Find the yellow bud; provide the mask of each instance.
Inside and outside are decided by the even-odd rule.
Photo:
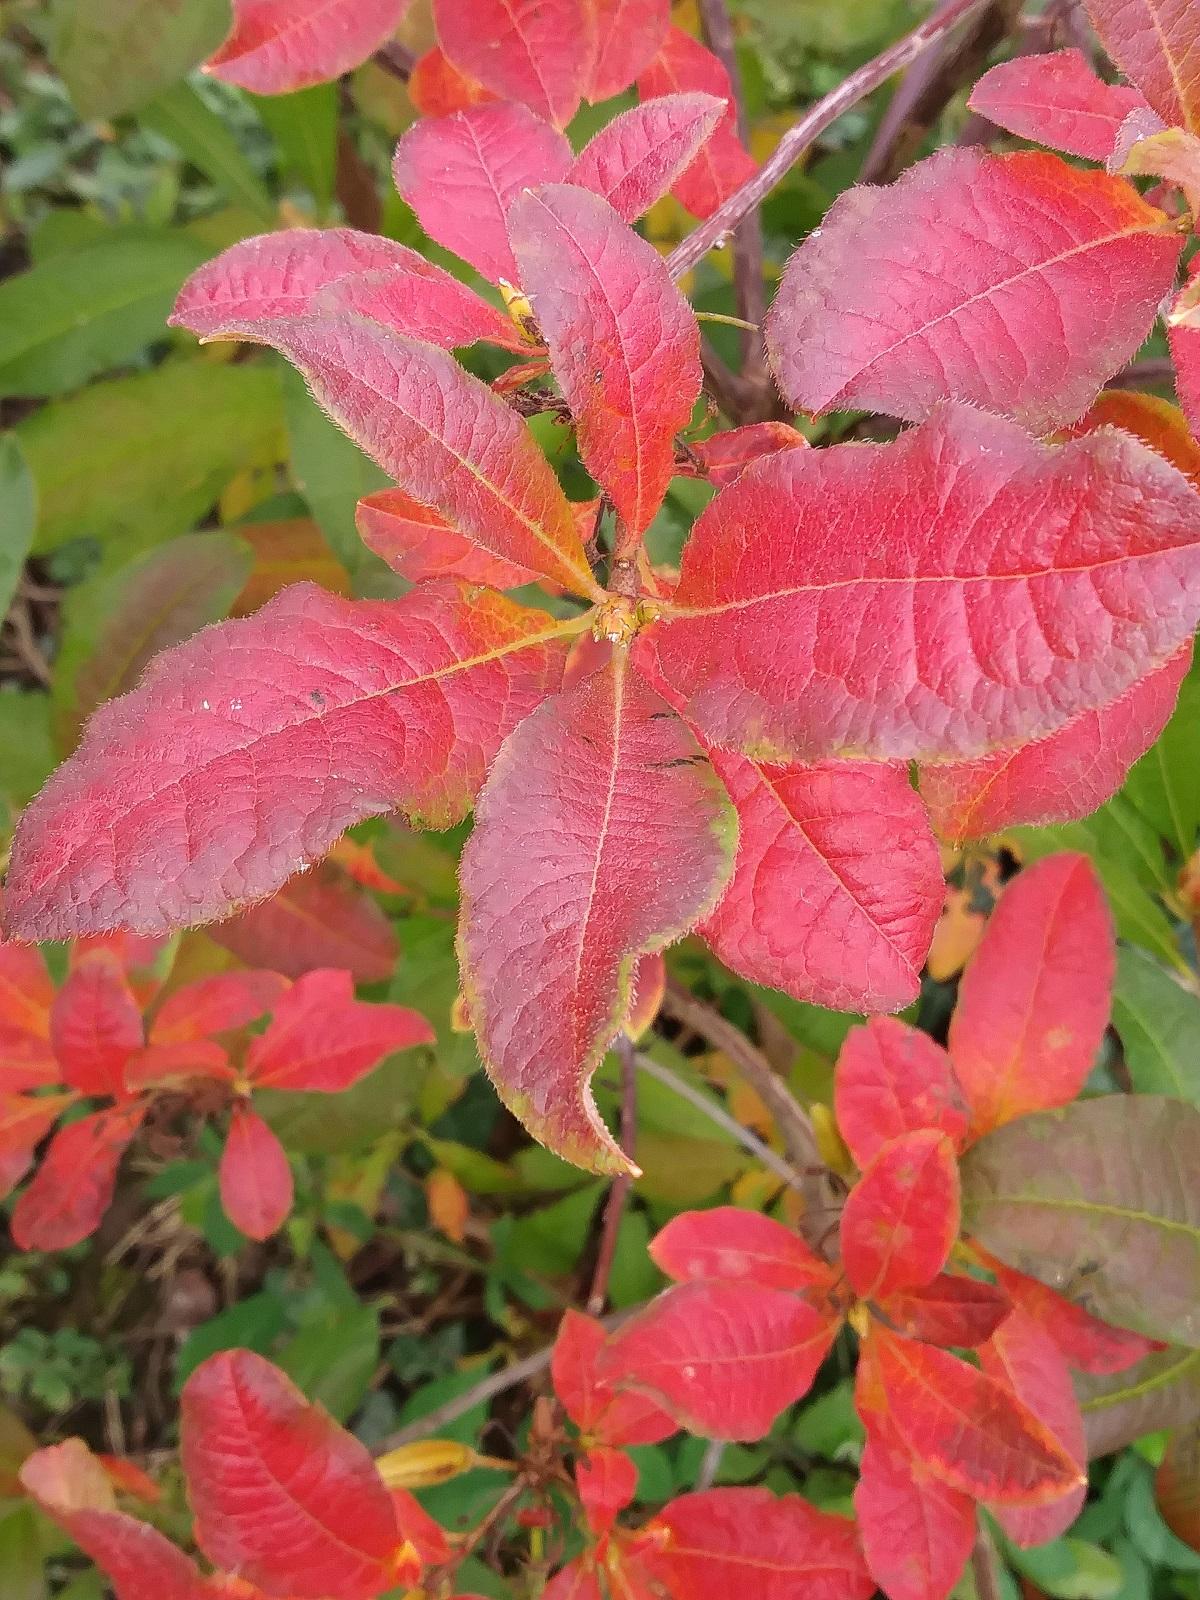
[[[505,306],[510,318],[521,333],[531,344],[537,342],[534,333],[536,325],[532,303],[522,291],[504,279],[499,279],[498,284]]]
[[[854,1173],[854,1164],[838,1129],[830,1108],[819,1102],[809,1107],[820,1158],[836,1173],[849,1177]]]
[[[409,1490],[431,1487],[449,1481],[474,1467],[478,1461],[475,1451],[468,1446],[451,1441],[432,1439],[403,1446],[377,1459],[376,1466],[387,1488]]]

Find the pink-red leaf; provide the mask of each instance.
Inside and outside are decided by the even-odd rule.
[[[682,723],[617,654],[606,667],[540,708],[504,745],[478,803],[474,832],[463,857],[459,950],[465,991],[482,1058],[503,1100],[535,1136],[566,1159],[599,1171],[628,1171],[629,1163],[599,1117],[587,1085],[630,1009],[632,972],[638,955],[663,948],[711,909],[731,868],[735,839],[733,811],[711,767]]]
[[[372,894],[365,892],[332,860],[289,880],[273,897],[210,929],[210,938],[247,964],[269,967],[294,979],[319,967],[348,970],[359,984],[384,982],[392,977],[401,950],[393,925]]]
[[[394,1505],[365,1447],[301,1394],[277,1368],[248,1350],[237,1350],[211,1357],[190,1376],[182,1396],[181,1447],[199,1546],[216,1566],[276,1594],[311,1600],[337,1593],[344,1600],[369,1600],[390,1587],[390,1572],[399,1541]]]
[[[1013,1302],[1001,1288],[965,1275],[941,1273],[929,1284],[918,1289],[890,1295],[883,1309],[890,1324],[907,1337],[946,1347],[975,1348],[984,1343],[1011,1311]]]
[[[616,1387],[610,1337],[600,1321],[570,1309],[564,1315],[552,1353],[551,1376],[555,1392],[568,1415],[589,1441],[617,1447],[656,1443],[678,1431],[679,1423],[645,1396]]]
[[[592,102],[600,101],[625,91],[651,62],[663,44],[670,26],[670,0],[592,0],[597,38],[597,51],[586,95]]]
[[[1006,888],[964,976],[950,1027],[949,1050],[972,1113],[971,1136],[977,1137],[1019,1116],[1068,1104],[1078,1094],[1092,1068],[1108,1021],[1116,957],[1112,921],[1094,867],[1086,856],[1063,853],[1034,864]]]
[[[19,1199],[12,1218],[12,1235],[20,1249],[48,1251],[68,1248],[94,1233],[112,1200],[119,1163],[145,1115],[144,1106],[128,1105],[82,1117],[56,1134],[32,1182]]]
[[[301,317],[315,312],[351,311],[383,323],[394,331],[450,349],[484,339],[507,346],[519,346],[519,336],[508,318],[446,272],[412,250],[381,237],[341,228],[328,230],[292,229],[243,240],[200,268],[182,288],[170,321],[206,339],[233,336],[242,324],[252,329],[265,320]]]
[[[124,1091],[123,1070],[127,1059],[143,1045],[142,1011],[123,973],[106,961],[90,958],[71,972],[57,995],[51,1015],[51,1039],[64,1082],[82,1094],[120,1097]]]
[[[606,200],[623,220],[631,224],[671,190],[672,185],[691,164],[725,112],[724,102],[709,94],[693,93],[666,96],[648,101],[621,114],[597,133],[576,159],[567,176],[567,181],[593,191]]]
[[[990,1262],[999,1284],[1028,1319],[1032,1319],[1052,1338],[1071,1367],[1094,1375],[1111,1375],[1123,1372],[1159,1348],[1154,1342],[1137,1333],[1105,1323],[1074,1302],[1036,1280],[996,1262]]]
[[[992,68],[973,88],[969,107],[1001,128],[1052,148],[1104,163],[1113,152],[1122,123],[1130,113],[1146,105],[1142,95],[1132,88],[1104,83],[1079,49],[1068,49],[1049,54],[1023,55]]]
[[[873,1433],[869,1432],[853,1500],[862,1543],[872,1576],[890,1600],[945,1600],[961,1576],[974,1546],[977,1532],[975,1503],[971,1496],[936,1479],[927,1468]]]
[[[1090,433],[1104,427],[1117,427],[1142,440],[1166,458],[1200,488],[1200,440],[1192,433],[1180,408],[1159,396],[1132,390],[1109,389],[1103,392],[1089,411],[1071,431],[1074,436]]]
[[[761,462],[720,493],[701,517],[684,552],[681,581],[657,637],[663,671],[708,737],[771,760],[850,754],[881,759],[968,756],[1052,732],[1078,713],[1114,699],[1138,678],[1168,661],[1194,629],[1200,607],[1200,498],[1177,471],[1127,436],[1102,432],[1055,449],[1039,444],[1010,423],[951,405],[891,444],[785,452]]]
[[[543,1592],[541,1600],[606,1600],[595,1571],[581,1558],[570,1563],[551,1578]],[[639,1600],[635,1595],[632,1600]]]
[[[633,1501],[638,1481],[638,1470],[631,1458],[622,1451],[606,1446],[592,1446],[575,1464],[575,1478],[581,1502],[590,1528],[595,1534],[604,1534],[610,1531],[618,1515]]]
[[[410,0],[234,0],[234,31],[206,64],[206,70],[216,77],[261,95],[284,94],[340,76],[363,62],[394,33]]]
[[[865,409],[918,421],[945,399],[965,400],[1014,417],[1037,433],[1077,420],[1105,381],[1130,358],[1149,332],[1159,304],[1174,280],[1181,242],[1173,223],[1120,178],[1071,168],[1054,156],[1034,152],[1000,156],[960,148],[938,152],[886,188],[858,187],[843,195],[791,260],[767,322],[767,345],[781,390],[796,410]]]
[[[317,970],[299,978],[275,1006],[273,1018],[265,1033],[251,1041],[245,1064],[246,1075],[256,1087],[327,1092],[346,1090],[393,1052],[434,1042],[434,1032],[424,1016],[403,1006],[360,1003],[354,999],[351,975],[343,971]]]
[[[319,858],[355,821],[399,807],[437,826],[462,817],[504,735],[555,686],[562,664],[553,619],[493,595],[469,593],[453,585],[425,586],[394,602],[351,603],[306,584],[282,593],[253,617],[220,625],[158,658],[138,689],[95,714],[75,757],[60,769],[24,816],[13,851],[7,907],[14,930],[32,938],[62,937],[118,926],[148,933],[218,918],[241,903],[266,897],[302,865]]]
[[[434,0],[434,15],[440,46],[455,66],[504,99],[521,103],[560,128],[572,118],[588,85],[595,49],[595,20],[589,0]]]
[[[59,1116],[74,1100],[74,1095],[41,1095],[33,1097],[22,1094],[0,1093],[0,1197],[7,1196],[25,1174],[32,1163],[37,1146],[55,1124]]]
[[[720,489],[733,482],[751,463],[782,450],[808,447],[808,440],[792,425],[778,421],[767,421],[719,432],[691,446],[691,450],[714,485]]]
[[[1187,288],[1182,293],[1170,322],[1169,335],[1171,352],[1175,367],[1178,398],[1194,435],[1200,440],[1200,311],[1196,310],[1200,293],[1200,261],[1193,265]],[[1186,320],[1182,319],[1186,308]]]
[[[1103,47],[1125,74],[1140,88],[1153,108],[1167,121],[1200,134],[1200,37],[1192,0],[1086,0],[1086,7]]]
[[[571,408],[583,463],[610,497],[629,534],[640,535],[658,511],[674,471],[674,436],[689,423],[703,382],[698,324],[656,249],[629,229],[602,198],[569,185],[549,185],[518,197],[509,213],[509,233],[523,285],[549,348],[554,373]]]
[[[269,1012],[277,1003],[288,987],[287,979],[277,972],[253,970],[228,972],[188,984],[175,991],[156,1010],[149,1031],[149,1042],[156,1045],[173,1044],[205,1039],[247,1026]]]
[[[566,138],[524,107],[509,103],[476,107],[412,127],[398,142],[392,172],[399,192],[416,213],[426,232],[438,243],[455,252],[491,281],[518,282],[518,271],[507,237],[506,220],[511,204],[525,188],[564,180],[574,158]]]
[[[738,137],[734,95],[727,70],[714,54],[679,27],[671,26],[656,56],[637,77],[638,94],[643,102],[671,94],[697,92],[709,94],[726,102],[726,110],[715,131],[695,159],[674,184],[671,192],[692,214],[705,219],[756,170],[757,165]]]
[[[678,1282],[716,1280],[744,1282],[758,1287],[799,1291],[812,1286],[826,1286],[832,1271],[792,1229],[758,1213],[733,1206],[721,1206],[708,1211],[681,1213],[657,1234],[650,1247],[650,1256],[663,1272]]]
[[[237,1104],[234,1109],[219,1168],[219,1186],[222,1205],[228,1217],[245,1236],[258,1241],[265,1240],[280,1228],[291,1211],[294,1195],[292,1173],[286,1154],[275,1132],[246,1104]]]
[[[839,1130],[858,1166],[865,1167],[888,1141],[921,1129],[933,1129],[945,1134],[956,1148],[962,1144],[968,1127],[968,1114],[947,1053],[925,1033],[893,1018],[876,1017],[848,1034],[838,1059],[835,1081],[834,1108]]]
[[[943,1268],[959,1232],[960,1194],[957,1163],[952,1142],[934,1128],[904,1134],[884,1145],[872,1159],[848,1197],[841,1219],[842,1261],[852,1287],[862,1299],[883,1299],[895,1292],[916,1289],[931,1283]]]
[[[408,581],[415,583],[444,576],[501,589],[509,589],[538,580],[538,572],[494,557],[463,536],[443,516],[398,489],[386,489],[360,499],[357,510],[357,527],[365,545]]]
[[[56,991],[41,952],[0,939],[0,1029],[5,1037],[27,1036],[31,1042],[39,1040],[49,1045],[52,1009],[56,996]]]
[[[130,1094],[137,1094],[150,1089],[185,1086],[194,1079],[206,1079],[229,1083],[236,1081],[238,1074],[224,1048],[210,1040],[194,1039],[167,1044],[151,1044],[130,1057],[124,1068],[123,1079],[124,1088]]]

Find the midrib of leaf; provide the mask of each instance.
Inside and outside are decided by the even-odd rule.
[[[1160,45],[1163,58],[1171,78],[1187,129],[1192,132],[1197,132],[1197,122],[1193,115],[1180,65],[1175,56],[1170,39],[1162,23],[1159,8],[1154,0],[1145,0],[1146,10]]]
[[[1041,1209],[1074,1211],[1087,1215],[1105,1216],[1146,1225],[1167,1233],[1179,1233],[1192,1240],[1200,1247],[1200,1224],[1177,1221],[1133,1208],[1109,1203],[1079,1199],[1026,1195],[1010,1195],[993,1191],[978,1199],[966,1202],[964,1212],[975,1211],[995,1205],[1010,1205]]]
[[[599,883],[601,865],[609,831],[621,761],[622,716],[629,656],[625,650],[614,654],[611,674],[613,683],[612,748],[607,791],[594,854],[592,872],[586,903],[578,924],[580,930],[572,989],[577,995],[580,987],[591,922],[592,910]],[[589,1058],[595,1048],[595,1039],[584,1041],[579,1053]],[[618,983],[616,1004],[623,1010],[625,985]]]
[[[1173,1053],[1167,1049],[1162,1036],[1156,1031],[1151,1012],[1134,1005],[1128,995],[1121,992],[1119,981],[1114,1004],[1125,1009],[1133,1020],[1141,1029],[1146,1039],[1154,1050],[1159,1061],[1178,1090],[1179,1098],[1186,1100],[1195,1100],[1194,1088],[1186,1083],[1176,1066]],[[1181,989],[1181,994],[1189,992]]]
[[[1200,1349],[1186,1352],[1174,1366],[1157,1373],[1149,1378],[1120,1390],[1114,1390],[1081,1402],[1081,1410],[1086,1414],[1097,1413],[1139,1398],[1175,1383],[1200,1363]]]

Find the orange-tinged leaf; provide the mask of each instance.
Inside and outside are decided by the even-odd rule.
[[[704,92],[726,102],[726,110],[718,126],[690,166],[673,185],[672,193],[688,210],[701,219],[710,216],[726,198],[755,172],[757,164],[738,138],[734,96],[728,72],[717,56],[679,27],[671,25],[654,59],[637,76],[637,91],[642,102],[675,93]]]
[[[119,1163],[145,1116],[144,1106],[128,1105],[91,1114],[57,1131],[31,1184],[21,1195],[12,1217],[12,1236],[21,1249],[48,1251],[65,1249],[88,1237],[98,1226],[112,1200]]]
[[[586,1453],[577,1460],[575,1466],[575,1479],[580,1498],[589,1526],[593,1533],[601,1535],[610,1531],[618,1515],[633,1501],[638,1481],[638,1470],[631,1458],[622,1450],[597,1445],[589,1447]]]
[[[277,1368],[247,1350],[218,1354],[205,1362],[190,1376],[182,1395],[181,1448],[198,1543],[214,1565],[280,1595],[313,1600],[336,1593],[345,1600],[370,1600],[390,1587],[390,1566],[400,1541],[394,1505],[365,1447],[301,1394]]]
[[[588,1440],[615,1447],[657,1443],[677,1432],[680,1424],[645,1396],[615,1387],[609,1334],[598,1320],[570,1309],[564,1314],[552,1353],[551,1376],[555,1392],[567,1414]]]
[[[908,1337],[944,1347],[974,1348],[983,1344],[1012,1310],[1013,1303],[1002,1289],[970,1276],[942,1272],[929,1285],[909,1291],[891,1294],[881,1309],[889,1324]]]
[[[1094,866],[1085,856],[1067,853],[1049,857],[1027,869],[1006,888],[964,976],[950,1026],[949,1047],[955,1070],[971,1109],[973,1138],[1029,1112],[1062,1106],[1075,1099],[1092,1068],[1108,1020],[1116,957],[1112,922]]]
[[[459,949],[465,994],[485,1065],[502,1099],[536,1137],[564,1158],[597,1171],[627,1171],[630,1164],[601,1121],[591,1095],[589,1080],[629,1013],[637,957],[661,949],[692,927],[714,904],[732,864],[735,827],[731,807],[711,767],[684,726],[618,654],[602,669],[545,705],[505,743],[477,805],[475,829],[463,855]]]
[[[275,1005],[272,1020],[264,1033],[251,1041],[245,1063],[245,1074],[255,1087],[330,1092],[346,1090],[393,1052],[435,1042],[434,1030],[418,1012],[399,1005],[356,1002],[349,972],[319,969],[300,977]]]
[[[712,483],[721,488],[734,481],[752,463],[783,450],[808,447],[808,440],[792,425],[778,421],[768,421],[719,432],[691,446],[691,450]]]
[[[0,1026],[4,1031],[49,1042],[51,1029],[51,1012],[56,996],[56,991],[40,951],[0,939]]]
[[[663,43],[670,26],[670,0],[592,0],[598,48],[586,94],[591,101],[604,100],[628,88],[653,59]]]
[[[32,1096],[16,1093],[0,1093],[0,1197],[6,1196],[27,1172],[32,1162],[37,1146],[50,1131],[63,1111],[74,1102],[74,1094]]]
[[[386,489],[360,499],[356,515],[357,527],[364,544],[400,575],[414,583],[434,578],[451,577],[500,589],[510,589],[537,580],[540,574],[489,554],[459,532],[444,516],[398,489]]]
[[[361,64],[394,33],[411,0],[234,0],[233,31],[204,67],[213,76],[261,95],[285,94],[338,77]]]
[[[1104,163],[1114,150],[1122,124],[1130,113],[1147,105],[1139,91],[1100,80],[1081,50],[1068,49],[1046,54],[1022,55],[996,66],[981,78],[970,95],[970,108],[1000,127],[1048,147]]]
[[[922,1463],[886,1443],[878,1434],[869,1430],[854,1494],[854,1506],[867,1563],[873,1577],[890,1600],[945,1600],[963,1573],[976,1541],[977,1526],[975,1503],[971,1496],[938,1480]]]
[[[454,66],[438,46],[433,46],[416,61],[408,81],[408,95],[413,106],[424,118],[439,118],[498,98],[488,90]]]
[[[1051,1337],[1070,1366],[1080,1371],[1098,1375],[1112,1375],[1126,1370],[1160,1347],[1143,1335],[1113,1326],[1092,1315],[1080,1305],[1034,1279],[994,1261],[989,1261],[998,1283],[1016,1305]]]
[[[1200,37],[1191,0],[1086,0],[1086,8],[1105,50],[1165,120],[1200,134]]]
[[[1081,421],[1070,430],[1073,435],[1081,435],[1109,426],[1119,428],[1139,438],[1156,450],[1200,487],[1200,442],[1189,428],[1181,409],[1166,399],[1139,391],[1114,389],[1104,391]]]
[[[667,977],[665,963],[660,953],[651,953],[638,959],[631,982],[632,1005],[624,1024],[624,1030],[628,1037],[637,1042],[650,1030],[658,1016],[665,996]]]
[[[239,525],[238,536],[254,550],[255,564],[246,583],[230,609],[230,616],[250,615],[292,583],[309,581],[335,594],[346,595],[350,593],[350,578],[345,568],[333,553],[317,525],[309,519],[299,518],[283,521]]]
[[[456,1176],[446,1168],[436,1168],[426,1178],[424,1188],[430,1223],[453,1242],[461,1244],[466,1236],[466,1226],[470,1216],[470,1203],[468,1194]]]
[[[959,1232],[960,1206],[958,1170],[953,1143],[935,1128],[902,1134],[881,1147],[869,1163],[845,1203],[840,1226],[842,1260],[851,1285],[862,1299],[883,1299],[894,1292],[916,1289],[932,1283],[944,1266]]]
[[[933,1129],[945,1134],[956,1148],[961,1145],[967,1131],[968,1115],[948,1054],[928,1035],[894,1018],[876,1017],[849,1032],[838,1057],[834,1091],[834,1107],[838,1128],[852,1156],[861,1168],[871,1161],[888,1141],[921,1129]]]
[[[345,835],[332,849],[330,860],[360,886],[379,893],[401,895],[409,892],[407,886],[384,871],[378,862],[373,844],[361,843]]]
[[[1195,1550],[1200,1551],[1200,1428],[1195,1423],[1172,1431],[1155,1478],[1155,1497],[1164,1522],[1174,1535]]]
[[[64,1082],[82,1094],[120,1097],[124,1092],[124,1068],[127,1061],[143,1044],[142,1012],[124,975],[108,962],[91,959],[72,970],[56,998],[51,1015],[51,1040]]]
[[[294,1197],[293,1179],[286,1153],[272,1129],[245,1103],[234,1106],[229,1130],[219,1165],[219,1186],[222,1205],[228,1217],[245,1236],[258,1241],[266,1240],[281,1227],[291,1210]]]
[[[312,871],[290,879],[275,896],[210,929],[210,938],[247,964],[275,969],[294,979],[318,967],[350,970],[357,984],[389,981],[401,955],[395,928],[372,895],[360,889],[340,866],[329,860]]]
[[[154,1045],[181,1043],[204,1039],[245,1027],[270,1011],[289,987],[287,979],[278,973],[265,970],[227,972],[188,984],[174,991],[155,1012],[149,1030],[149,1042]]]
[[[126,1457],[102,1453],[96,1456],[110,1482],[119,1493],[125,1493],[149,1505],[154,1505],[162,1502],[162,1491],[158,1484],[142,1469]]]
[[[210,1040],[196,1039],[166,1044],[152,1044],[132,1055],[126,1062],[122,1076],[125,1090],[131,1095],[154,1089],[183,1087],[194,1079],[209,1079],[233,1083],[238,1075],[223,1047]]]
[[[1120,171],[1127,176],[1146,176],[1160,178],[1180,189],[1193,216],[1200,210],[1200,136],[1177,128],[1167,128],[1137,140],[1132,144],[1120,165]]]
[[[577,110],[590,78],[595,49],[595,20],[589,0],[434,0],[434,19],[441,48],[458,69],[504,99],[522,103],[548,121],[564,127]]]
[[[797,1233],[768,1217],[736,1207],[720,1206],[704,1212],[682,1212],[664,1227],[650,1244],[650,1256],[662,1271],[678,1282],[716,1280],[744,1282],[758,1287],[802,1291],[807,1288],[828,1286],[833,1275],[830,1265],[817,1256]]]
[[[597,133],[579,155],[567,175],[567,182],[592,190],[608,202],[623,220],[632,224],[668,192],[680,176],[688,168],[725,113],[725,103],[710,94],[691,93],[651,99],[620,114]]]

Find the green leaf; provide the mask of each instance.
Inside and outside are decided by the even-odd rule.
[[[176,1361],[175,1384],[177,1393],[191,1374],[205,1359],[218,1352],[241,1347],[266,1355],[284,1328],[286,1319],[283,1299],[279,1295],[263,1291],[239,1302],[193,1329],[183,1344]]]
[[[326,83],[285,95],[253,97],[256,108],[275,141],[283,173],[298,180],[312,196],[319,216],[327,214],[333,198],[337,163],[338,92],[336,83]]]
[[[1113,1015],[1113,1022],[1123,1044],[1127,1067],[1135,1089],[1142,1094],[1166,1094],[1200,1105],[1200,996],[1185,988],[1144,951],[1124,947],[1119,953]]]
[[[1005,1262],[1077,1300],[1100,1318],[1163,1340],[1195,1348],[1200,1341],[1200,1109],[1167,1097],[1114,1095],[1076,1103],[1058,1111],[1026,1116],[984,1137],[963,1161],[963,1227]]]
[[[243,206],[261,222],[271,226],[277,221],[277,207],[224,120],[210,108],[191,85],[181,82],[163,92],[141,111],[139,121],[163,137],[235,204]]]
[[[421,1068],[418,1052],[407,1052],[390,1058],[348,1090],[334,1094],[264,1090],[255,1094],[255,1105],[291,1153],[335,1155],[360,1149],[403,1125],[409,1117],[420,1086]]]
[[[1195,851],[1200,822],[1200,754],[1195,735],[1200,712],[1200,680],[1190,675],[1183,683],[1175,713],[1157,742],[1134,766],[1121,792],[1157,830],[1160,837],[1170,842],[1181,860],[1185,860]]]
[[[1200,1572],[1200,1555],[1173,1534],[1164,1521],[1155,1499],[1153,1473],[1148,1466],[1142,1465],[1133,1479],[1125,1503],[1127,1529],[1131,1539],[1141,1553],[1153,1566],[1177,1571]]]
[[[230,0],[86,0],[54,0],[52,56],[81,118],[109,118],[138,108],[166,86],[182,78],[215,51],[231,29]]]
[[[294,481],[336,556],[353,576],[374,560],[358,536],[355,519],[357,500],[389,484],[389,478],[317,408],[298,373],[288,369],[284,382],[284,398]]]
[[[25,1504],[17,1506],[0,1519],[0,1591],[6,1600],[45,1600],[48,1593],[45,1582],[40,1533],[36,1514],[32,1505]]]
[[[18,440],[13,434],[0,435],[0,528],[4,529],[0,543],[0,616],[6,615],[11,606],[32,542],[36,526],[37,508],[35,484]]]
[[[1008,1547],[1009,1561],[1019,1572],[1054,1600],[1115,1600],[1123,1585],[1124,1575],[1120,1562],[1097,1545],[1067,1536],[1030,1550],[1021,1550],[1012,1545]]]
[[[318,1319],[303,1328],[276,1354],[277,1363],[311,1399],[320,1403],[339,1421],[346,1421],[364,1400],[380,1357],[380,1333],[378,1309],[367,1304],[328,1304]]]

